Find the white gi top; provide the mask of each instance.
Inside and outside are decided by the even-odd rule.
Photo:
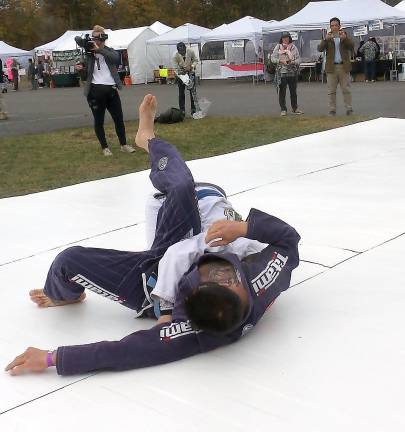
[[[116,84],[113,78],[103,55],[95,53],[96,60],[94,66],[93,76],[92,80],[92,84],[115,85]]]
[[[171,246],[166,252],[159,263],[158,270],[158,276],[156,285],[151,293],[152,297],[157,297],[174,304],[177,291],[178,283],[184,274],[199,257],[203,255],[205,251],[212,252],[224,251],[235,254],[241,259],[248,255],[259,252],[269,245],[254,240],[243,238],[239,238],[228,245],[219,247],[210,247],[205,243],[205,239],[208,229],[213,222],[223,219],[235,220],[235,213],[230,202],[226,198],[215,196],[208,196],[199,200],[199,208],[201,217],[202,229],[201,233],[191,238],[183,240]],[[146,229],[149,245],[150,246],[153,241],[157,215],[161,202],[156,203],[157,199],[153,198],[147,205],[146,219],[147,225]],[[196,187],[196,190],[209,188],[209,186]]]

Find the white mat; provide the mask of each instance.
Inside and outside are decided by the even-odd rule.
[[[268,429],[280,431],[382,430],[397,431],[404,430],[403,390],[405,383],[405,315],[402,310],[405,305],[405,268],[403,261],[405,254],[405,120],[380,119],[368,122],[218,157],[189,162],[196,179],[210,181],[224,186],[236,208],[246,216],[250,207],[257,207],[283,218],[297,228],[301,235],[301,264],[293,276],[294,287],[282,295],[253,332],[233,346],[173,364],[122,373],[103,373],[92,376],[60,377],[52,372],[13,378],[4,373],[0,376],[0,431],[39,431],[50,425],[57,426],[59,432],[76,428],[102,431],[120,427],[156,431],[162,429],[181,431]],[[28,290],[43,284],[48,266],[59,250],[72,243],[121,249],[140,250],[144,246],[143,209],[146,194],[150,189],[147,171],[22,197],[0,199],[0,280],[3,306],[0,318],[0,356],[3,365],[30,345],[46,349],[61,345],[120,338],[133,331],[151,325],[146,321],[134,320],[132,312],[90,293],[85,304],[40,311],[28,301]]]

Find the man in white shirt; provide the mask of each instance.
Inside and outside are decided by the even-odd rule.
[[[112,156],[112,153],[108,146],[104,129],[104,123],[105,111],[108,110],[114,122],[116,131],[121,147],[122,152],[132,153],[136,150],[131,146],[127,144],[121,101],[117,90],[122,88],[122,84],[117,71],[117,64],[119,60],[119,54],[111,48],[105,46],[105,42],[108,37],[103,27],[96,25],[93,29],[90,41],[79,37],[75,38],[76,43],[86,49],[86,55],[85,62],[76,65],[76,69],[86,78],[86,83],[84,93],[94,117],[94,126],[96,135],[100,143],[104,156]]]

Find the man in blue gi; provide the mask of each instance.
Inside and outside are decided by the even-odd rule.
[[[30,293],[32,300],[43,306],[56,306],[81,301],[86,287],[136,310],[141,309],[152,292],[147,282],[156,277],[157,265],[165,253],[180,241],[183,248],[196,241],[201,250],[191,258],[192,264],[175,287],[170,312],[159,319],[151,329],[134,332],[119,341],[103,341],[85,345],[63,346],[51,351],[29,348],[13,360],[6,368],[13,376],[26,371],[40,371],[53,366],[60,375],[79,374],[101,369],[124,370],[166,363],[184,358],[234,342],[255,325],[283,290],[288,289],[292,270],[299,264],[298,249],[299,234],[290,226],[281,220],[255,209],[251,210],[247,221],[235,220],[220,220],[212,224],[206,233],[202,233],[194,182],[191,173],[175,149],[154,135],[153,123],[156,110],[156,98],[148,94],[141,103],[139,128],[135,144],[149,152],[151,163],[151,181],[166,197],[158,213],[155,239],[150,250],[143,252],[126,252],[74,247],[68,249],[56,258],[50,269],[44,290],[35,290]],[[203,247],[229,247],[226,252],[206,253]],[[86,277],[90,268],[92,279]],[[249,242],[258,243],[257,248]],[[138,280],[147,281],[143,285]]]

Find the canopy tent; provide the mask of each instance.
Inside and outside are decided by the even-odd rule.
[[[336,0],[330,1],[310,2],[301,10],[294,15],[282,21],[263,28],[263,36],[265,51],[269,51],[278,39],[282,31],[297,32],[297,40],[296,44],[300,50],[302,59],[309,61],[314,61],[320,56],[317,47],[322,37],[322,30],[329,28],[329,19],[334,16],[338,17],[349,35],[354,38],[356,44],[367,35],[376,37],[381,46],[381,52],[387,56],[390,52],[405,51],[404,42],[398,37],[392,37],[401,34],[405,34],[405,12],[386,4],[379,0]]]
[[[27,57],[31,56],[31,51],[28,51],[17,48],[12,46],[8,44],[3,41],[0,41],[0,57],[1,59],[5,59],[11,57]]]
[[[199,44],[202,35],[210,31],[210,29],[196,25],[187,23],[169,31],[150,40],[146,42],[148,46],[153,45],[175,45],[180,42],[183,42],[187,44]]]
[[[201,36],[201,43],[204,43],[212,41],[224,41],[247,40],[252,41],[257,53],[259,46],[259,42],[262,38],[262,31],[263,27],[267,27],[270,22],[262,20],[249,16],[245,17],[226,25],[221,26]]]
[[[171,60],[170,53],[162,47],[158,46],[150,47],[146,56],[146,45],[147,41],[159,35],[149,27],[124,29],[113,31],[109,34],[108,46],[117,50],[126,50],[128,55],[128,62],[131,79],[133,84],[144,83],[153,80],[153,70],[158,68],[159,64],[170,64]]]
[[[405,11],[405,0],[402,1],[394,7],[400,10]]]
[[[388,23],[405,23],[405,13],[398,9],[390,6],[379,0],[336,0],[334,1],[328,1],[310,2],[305,7],[295,14],[277,23],[272,24],[263,28],[263,33],[270,32],[293,31],[320,29],[324,29],[328,27],[330,18],[333,16],[339,17],[343,27],[351,27],[366,24],[370,21],[377,20],[382,20]]]
[[[150,29],[157,33],[159,35],[166,33],[171,30],[173,30],[173,28],[162,23],[158,21],[155,21],[150,27]]]
[[[73,39],[77,36],[83,36],[86,34],[90,34],[92,30],[68,30],[58,38],[52,41],[42,45],[34,48],[36,55],[45,55],[43,54],[51,55],[52,51],[56,51],[71,50],[76,49],[76,44]]]

